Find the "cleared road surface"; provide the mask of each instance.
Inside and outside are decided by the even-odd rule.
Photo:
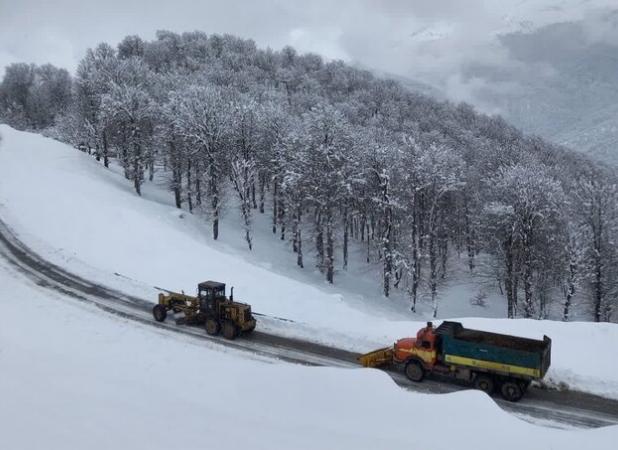
[[[233,341],[227,341],[222,338],[208,336],[201,327],[176,326],[173,321],[158,323],[152,317],[151,311],[153,303],[86,280],[45,260],[22,243],[4,222],[0,219],[0,255],[16,269],[38,285],[61,293],[77,300],[90,303],[109,313],[196,339],[262,356],[305,365],[344,367],[359,367],[356,360],[358,353],[297,339],[268,334],[257,330],[248,337]],[[531,387],[524,398],[519,403],[510,403],[498,398],[493,398],[500,407],[525,420],[542,425],[564,428],[591,428],[614,425],[618,425],[618,401],[578,392],[545,390]],[[456,391],[467,388],[452,383],[429,379],[419,383],[412,383],[401,373],[390,371],[389,375],[403,388],[415,391],[436,394]]]

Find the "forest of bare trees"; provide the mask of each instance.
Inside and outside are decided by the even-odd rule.
[[[437,101],[338,61],[328,62],[313,54],[301,55],[289,47],[279,51],[257,49],[253,42],[226,35],[160,32],[152,42],[128,36],[115,48],[103,43],[87,52],[74,75],[53,66],[9,65],[0,87],[0,120],[20,129],[40,130],[94,156],[105,168],[118,163],[138,196],[145,181],[164,176],[177,207],[204,214],[215,240],[225,231],[220,222],[222,207],[236,206],[248,250],[254,246],[254,215],[269,214],[273,234],[291,243],[291,261],[301,267],[316,266],[331,284],[347,265],[352,241],[367,248],[367,264],[379,264],[384,297],[398,290],[408,296],[411,310],[415,310],[422,287],[430,293],[434,316],[438,314],[440,281],[450,274],[455,256],[462,255],[471,274],[493,279],[507,300],[506,317],[548,318],[550,305],[558,306],[562,320],[583,316],[596,321],[618,320],[618,266],[615,170],[595,163],[580,154],[534,137],[526,136],[500,118],[477,113],[469,105]],[[233,195],[235,202],[225,202],[224,195]]]

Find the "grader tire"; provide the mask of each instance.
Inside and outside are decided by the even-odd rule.
[[[238,333],[238,329],[234,323],[230,321],[226,321],[223,325],[223,334],[225,338],[229,340],[233,340],[237,337]]]
[[[211,318],[207,318],[205,322],[205,327],[207,334],[213,336],[219,334],[221,328],[219,322],[215,319]]]
[[[164,305],[158,304],[153,307],[153,315],[154,319],[158,322],[163,322],[166,318],[167,314],[167,310]]]

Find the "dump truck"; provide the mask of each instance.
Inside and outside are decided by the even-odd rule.
[[[251,311],[251,305],[234,301],[232,286],[229,299],[226,295],[226,285],[220,282],[212,281],[206,281],[198,284],[197,297],[169,291],[159,294],[158,303],[154,306],[152,311],[154,319],[159,322],[163,322],[166,318],[169,311],[183,316],[176,323],[191,325],[203,325],[208,335],[217,335],[221,332],[226,339],[234,339],[242,333],[250,333],[256,328],[256,321]]]
[[[542,340],[537,340],[465,328],[460,322],[444,321],[436,329],[430,321],[418,332],[415,338],[406,338],[398,340],[392,347],[381,348],[360,356],[358,360],[364,367],[383,367],[388,366],[401,368],[410,381],[421,382],[426,375],[435,374],[453,378],[468,383],[474,387],[491,395],[495,391],[499,392],[505,400],[514,402],[521,399],[532,381],[542,379],[549,368],[551,360],[551,339],[545,335]]]

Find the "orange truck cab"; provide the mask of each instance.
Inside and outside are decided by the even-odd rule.
[[[396,363],[406,364],[405,372],[411,379],[419,381],[423,378],[424,371],[433,368],[437,361],[438,352],[436,347],[437,339],[432,322],[427,322],[427,326],[421,329],[417,333],[416,338],[404,338],[395,342],[393,350],[393,358]]]

